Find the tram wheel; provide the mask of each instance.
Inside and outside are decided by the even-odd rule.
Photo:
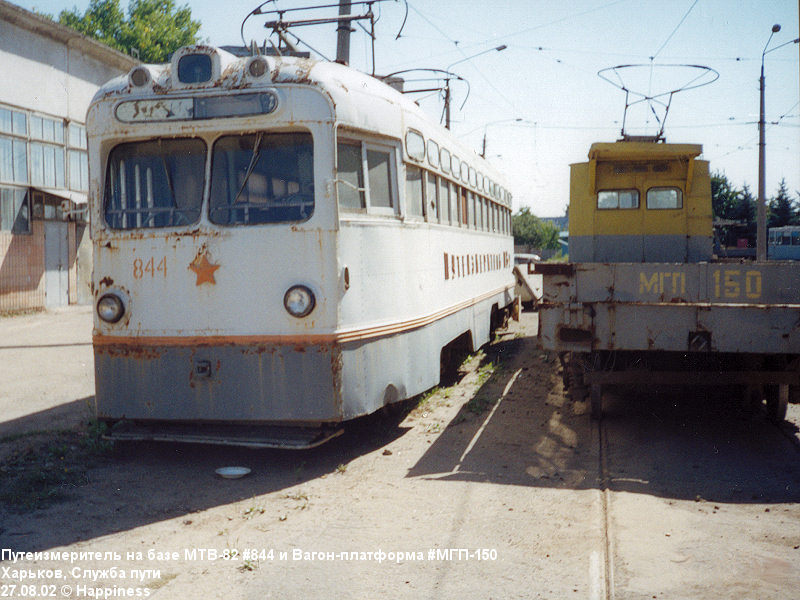
[[[780,423],[785,419],[788,407],[789,385],[770,385],[765,387],[765,392],[768,418],[774,423]]]

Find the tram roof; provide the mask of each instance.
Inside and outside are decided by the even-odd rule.
[[[421,122],[411,126],[422,127],[421,123],[433,123],[439,129],[415,102],[379,79],[350,67],[332,62],[293,56],[261,56],[268,63],[267,72],[261,78],[251,77],[246,69],[253,56],[239,57],[220,48],[202,45],[183,47],[174,54],[170,63],[139,65],[128,74],[113,79],[100,88],[93,99],[93,103],[109,97],[139,99],[137,98],[190,93],[205,90],[256,90],[282,84],[310,85],[321,89],[331,100],[337,121],[365,127],[379,132],[394,122],[401,123],[400,114],[386,123],[387,110],[401,111]],[[203,83],[189,85],[178,82],[178,62],[182,57],[194,53],[214,56],[216,68],[215,76]],[[151,84],[136,87],[130,81],[134,70],[143,68],[150,74]],[[384,118],[362,123],[370,115],[378,115]]]
[[[702,153],[702,144],[674,144],[647,142],[618,141],[607,143],[595,143],[591,145],[588,155],[589,159],[604,160],[634,160],[695,158]]]

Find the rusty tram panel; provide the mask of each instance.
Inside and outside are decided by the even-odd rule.
[[[441,350],[455,340],[469,338],[474,350],[490,340],[492,326],[513,303],[511,200],[498,171],[423,113],[415,103],[379,80],[339,64],[281,56],[236,56],[218,48],[200,45],[179,49],[167,65],[140,65],[101,88],[88,110],[91,221],[94,255],[96,410],[98,418],[114,425],[112,436],[121,439],[163,439],[252,446],[311,447],[335,435],[341,423],[418,394],[438,384]],[[454,206],[438,206],[437,188],[452,189]]]

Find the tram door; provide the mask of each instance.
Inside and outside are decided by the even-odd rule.
[[[68,241],[68,223],[55,221],[44,221],[45,245],[45,304],[47,308],[68,305],[68,284],[69,264]]]

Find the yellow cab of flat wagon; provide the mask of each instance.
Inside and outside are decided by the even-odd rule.
[[[572,263],[589,262],[615,263],[626,262],[701,262],[712,260],[712,215],[710,181],[708,161],[696,159],[702,152],[702,146],[697,144],[669,144],[650,141],[619,141],[611,143],[595,143],[589,148],[589,162],[571,164],[569,220],[569,256]]]

